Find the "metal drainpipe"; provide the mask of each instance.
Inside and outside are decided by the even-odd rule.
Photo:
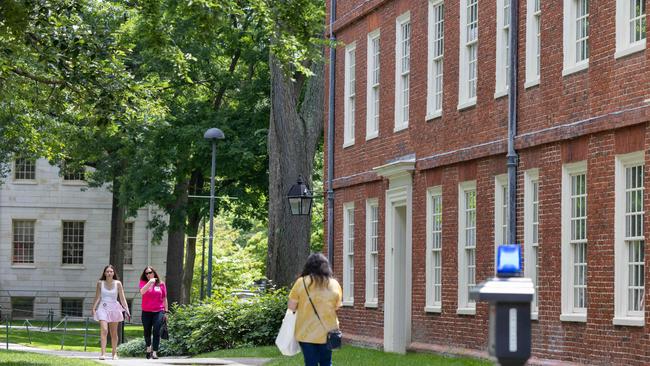
[[[516,215],[517,209],[516,205],[517,187],[517,174],[518,156],[514,147],[514,140],[517,129],[517,97],[518,51],[518,16],[519,0],[511,0],[510,9],[509,57],[510,66],[509,71],[509,82],[508,103],[509,107],[508,124],[508,149],[507,156],[508,178],[508,244],[515,244],[517,239]]]
[[[327,195],[328,205],[327,216],[327,237],[328,259],[332,268],[334,265],[334,193],[333,187],[334,167],[334,127],[335,119],[334,108],[335,72],[336,46],[334,45],[336,38],[334,34],[333,27],[336,15],[336,0],[331,0],[330,5],[330,20],[329,24],[330,30],[329,39],[331,43],[330,50],[329,85],[329,93],[328,97],[329,101],[328,120],[328,135],[327,146],[328,150],[327,179]]]

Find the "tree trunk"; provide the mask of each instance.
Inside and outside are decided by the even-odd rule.
[[[310,187],[314,162],[314,156],[323,133],[324,75],[323,63],[313,63],[310,68],[314,74],[306,83],[296,83],[299,77],[292,78],[284,72],[276,59],[271,54],[270,58],[271,80],[271,114],[268,141],[269,167],[269,198],[267,276],[281,286],[289,286],[300,272],[309,253],[310,243],[310,216],[292,216],[286,196],[289,189],[301,174]],[[302,94],[304,100],[298,100]]]
[[[168,246],[167,252],[166,275],[167,296],[169,303],[180,303],[181,297],[183,267],[185,232],[185,225],[188,196],[188,191],[189,179],[182,179],[177,182],[174,191],[175,202],[167,210],[169,215]]]
[[[196,253],[196,239],[198,232],[201,219],[201,203],[196,201],[192,204],[188,205],[189,209],[187,233],[188,237],[185,252],[185,261],[183,274],[182,287],[181,304],[189,304],[191,301],[191,294],[194,268]],[[196,170],[192,173],[192,177],[189,189],[194,195],[201,193],[204,181],[202,171]]]
[[[110,246],[109,261],[115,269],[115,271],[119,276],[123,276],[124,250],[124,240],[125,216],[126,212],[124,207],[121,206],[119,198],[120,194],[120,183],[118,178],[113,179],[112,194],[111,226],[110,233]]]

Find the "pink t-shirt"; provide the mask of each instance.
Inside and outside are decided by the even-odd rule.
[[[142,296],[142,311],[155,312],[164,311],[164,300],[167,294],[165,284],[161,282],[159,284],[151,286]],[[147,283],[146,281],[140,281],[139,286],[141,290]]]

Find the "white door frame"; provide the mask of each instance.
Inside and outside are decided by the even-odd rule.
[[[415,156],[410,156],[373,169],[377,174],[389,179],[389,188],[386,192],[385,201],[385,235],[384,318],[384,351],[389,352],[404,353],[411,342],[412,273],[412,172],[415,167]],[[403,206],[406,213],[403,244],[403,255],[397,256],[395,250],[394,226],[396,218],[395,210]],[[395,280],[396,270],[403,274],[403,284],[397,284]],[[398,261],[399,256],[402,260]]]

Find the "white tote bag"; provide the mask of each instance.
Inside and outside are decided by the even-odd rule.
[[[296,315],[293,311],[287,310],[285,315],[280,329],[275,341],[276,345],[282,354],[286,356],[292,356],[300,352],[300,348],[299,344],[295,338],[294,331],[295,331]]]

